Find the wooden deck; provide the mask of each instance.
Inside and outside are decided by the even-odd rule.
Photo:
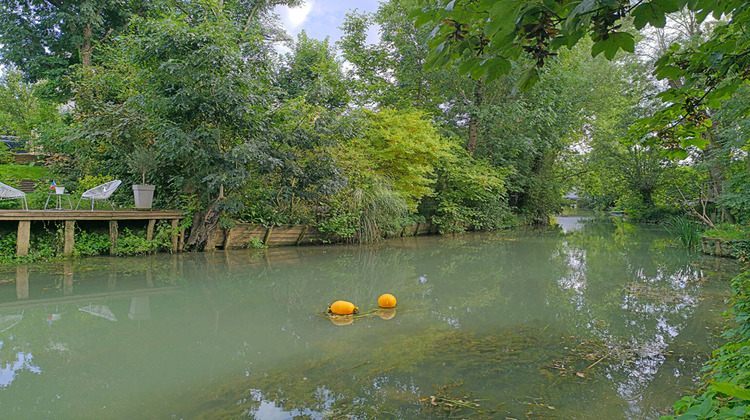
[[[179,220],[186,218],[181,211],[170,210],[38,210],[0,210],[0,221],[18,221],[17,256],[23,256],[28,255],[30,239],[30,232],[31,222],[37,221],[46,222],[64,222],[64,244],[63,255],[68,256],[72,255],[74,244],[74,230],[76,221],[109,221],[110,245],[110,253],[114,254],[117,243],[118,231],[118,221],[136,221],[140,220],[148,222],[147,233],[147,240],[153,239],[154,227],[157,220],[170,220],[173,229],[172,240],[172,252],[181,250],[184,239],[184,232],[177,232]]]

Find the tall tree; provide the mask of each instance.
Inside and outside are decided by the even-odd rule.
[[[94,62],[94,55],[98,46],[113,39],[125,29],[131,17],[135,14],[143,14],[154,6],[154,2],[147,0],[90,0],[74,1],[52,0],[10,0],[0,2],[0,53],[5,63],[11,63],[21,70],[29,81],[44,79],[56,80],[67,71],[70,66],[76,64],[88,67]]]
[[[324,106],[331,109],[340,108],[348,104],[349,100],[349,93],[342,73],[341,62],[337,59],[335,50],[329,43],[328,37],[321,42],[308,37],[305,31],[301,31],[292,47],[292,51],[285,55],[285,59],[279,72],[278,81],[280,87],[285,90],[289,98],[304,97],[307,103]]]

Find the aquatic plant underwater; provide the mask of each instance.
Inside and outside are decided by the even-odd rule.
[[[185,408],[185,413],[195,413],[198,419],[237,418],[255,414],[262,404],[272,402],[287,412],[312,418],[484,418],[489,419],[507,416],[538,418],[563,418],[582,416],[587,409],[579,404],[593,388],[598,387],[606,375],[616,374],[619,369],[636,364],[643,355],[625,342],[613,343],[554,333],[548,330],[522,326],[482,334],[453,330],[426,328],[418,332],[385,337],[381,345],[361,348],[354,343],[331,342],[319,358],[304,360],[260,373],[253,373],[222,384],[190,399],[194,405]],[[686,347],[680,357],[694,359],[699,356]],[[677,357],[671,349],[664,357]],[[553,403],[568,399],[569,405]]]

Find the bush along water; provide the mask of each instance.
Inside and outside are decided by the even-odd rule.
[[[722,335],[729,340],[725,345],[714,351],[711,360],[703,367],[705,384],[701,388],[703,394],[684,397],[674,404],[675,415],[662,417],[662,419],[713,419],[750,418],[750,322],[750,271],[749,269],[732,280],[733,297],[730,302],[730,309],[725,315],[733,319],[732,324]]]

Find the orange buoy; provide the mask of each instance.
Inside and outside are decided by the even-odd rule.
[[[396,306],[397,301],[395,297],[391,294],[382,294],[378,299],[378,305],[383,308],[391,308],[395,306]]]
[[[387,309],[380,308],[382,309],[378,309],[378,315],[381,319],[388,320],[389,320],[395,317],[396,313],[396,309],[394,308],[385,308]]]
[[[350,302],[340,300],[333,303],[328,309],[331,313],[339,315],[346,315],[355,314],[359,312],[358,307],[354,306],[355,305]]]

